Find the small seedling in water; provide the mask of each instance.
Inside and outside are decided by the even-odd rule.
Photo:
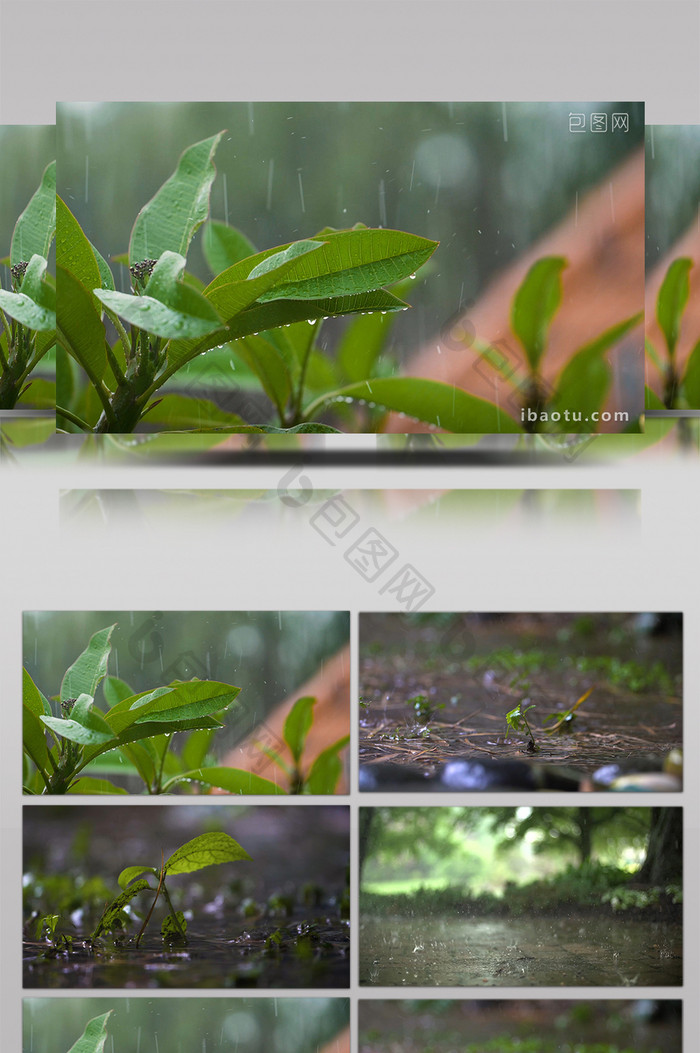
[[[563,713],[556,713],[548,715],[544,721],[545,724],[555,721],[551,728],[546,729],[546,733],[550,735],[556,733],[560,732],[571,727],[576,719],[576,710],[590,695],[594,689],[592,687],[582,695],[571,708]]]
[[[539,749],[535,741],[534,736],[526,717],[526,713],[536,705],[532,704],[522,710],[522,702],[506,714],[507,729],[506,730],[506,740],[511,729],[518,734],[526,734],[528,738],[527,753],[536,753]]]
[[[424,694],[419,694],[407,700],[406,705],[412,707],[418,722],[425,724],[429,723],[434,716],[435,709],[444,708],[444,703],[434,705]]]
[[[159,897],[163,895],[169,911],[161,926],[161,935],[165,942],[186,942],[187,923],[182,911],[175,911],[166,884],[166,877],[195,872],[211,865],[242,860],[251,860],[250,856],[233,838],[222,832],[213,832],[200,835],[177,849],[166,861],[162,859],[160,868],[138,865],[127,867],[119,875],[118,882],[123,891],[107,906],[90,938],[93,943],[102,933],[121,929],[127,919],[123,909],[140,892],[148,890],[156,893],[135,942],[137,948],[148,925]],[[157,886],[154,890],[148,879],[143,878],[144,873],[157,879]]]

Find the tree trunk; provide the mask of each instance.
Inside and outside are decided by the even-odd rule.
[[[682,809],[675,807],[651,808],[651,821],[645,861],[635,877],[635,882],[658,886],[680,881],[682,877],[682,850],[683,844]]]

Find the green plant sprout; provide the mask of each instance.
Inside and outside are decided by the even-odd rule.
[[[534,703],[523,709],[524,700],[506,714],[507,729],[506,730],[506,740],[511,730],[519,734],[526,734],[528,738],[527,753],[533,753],[539,750],[529,723],[525,714],[535,707]]]
[[[656,366],[664,379],[664,389],[661,405],[652,391],[647,390],[647,408],[700,408],[700,338],[695,344],[685,365],[685,369],[681,373],[676,357],[676,351],[680,333],[683,315],[689,299],[690,290],[689,275],[695,263],[691,258],[679,257],[671,262],[659,290],[656,305],[656,319],[664,337],[666,356],[664,361],[650,340],[645,341],[646,353]]]
[[[513,390],[515,399],[520,403],[520,421],[522,429],[528,432],[547,432],[588,433],[597,430],[591,423],[602,410],[611,385],[611,372],[605,357],[608,351],[642,321],[643,312],[637,313],[607,329],[574,352],[551,386],[542,381],[541,367],[547,356],[547,343],[549,328],[562,302],[561,274],[567,265],[565,257],[554,256],[540,258],[532,265],[512,300],[510,317],[511,327],[524,352],[526,365],[524,372],[513,369],[512,361],[489,345],[470,338],[470,344],[501,376]]]
[[[125,682],[107,675],[114,624],[94,633],[87,646],[63,676],[59,698],[61,716],[54,716],[50,704],[24,669],[23,674],[23,708],[24,792],[31,794],[107,794],[128,792],[108,780],[109,775],[134,775],[140,779],[147,794],[159,794],[196,787],[206,792],[214,788],[237,794],[285,794],[284,788],[251,772],[212,764],[209,753],[215,733],[224,726],[222,717],[237,701],[240,689],[230,684],[205,680],[175,681],[136,694]],[[347,736],[321,752],[312,762],[305,776],[295,774],[289,792],[334,793],[342,768],[339,753],[348,743]],[[285,740],[293,753],[296,773],[312,718],[314,699],[300,699],[290,713],[285,726]],[[108,709],[104,712],[94,704],[100,683]],[[179,754],[172,750],[174,735],[185,736]]]
[[[180,847],[166,860],[162,859],[160,868],[140,865],[129,866],[119,874],[118,883],[122,891],[105,908],[89,940],[93,944],[102,934],[122,930],[129,918],[124,909],[134,897],[144,891],[156,892],[135,941],[135,946],[138,947],[161,894],[167,903],[168,913],[161,925],[161,936],[165,942],[186,942],[187,923],[183,913],[174,909],[166,884],[166,877],[201,871],[208,866],[241,860],[252,861],[250,856],[233,838],[222,832],[209,832],[195,838]],[[157,881],[157,888],[153,888],[144,874],[154,877]]]
[[[109,1010],[105,1013],[90,1020],[86,1025],[82,1035],[70,1048],[66,1053],[103,1053],[106,1040],[108,1036],[107,1027],[107,1022],[113,1011]]]
[[[56,164],[52,161],[44,171],[40,185],[17,220],[12,236],[10,254],[1,261],[11,269],[11,289],[0,288],[0,409],[14,409],[31,388],[31,404],[37,408],[55,408],[55,382],[30,377],[39,363],[56,344],[56,295],[54,279],[47,273],[47,259],[56,231]]]
[[[444,708],[444,703],[433,704],[424,694],[419,694],[406,701],[406,705],[413,709],[417,722],[427,724],[435,717],[435,710]]]
[[[259,742],[257,747],[286,774],[289,780],[289,794],[309,793],[314,794],[332,793],[342,773],[342,764],[339,754],[349,743],[349,735],[343,737],[319,753],[305,774],[303,760],[305,743],[313,722],[313,710],[317,700],[312,697],[306,696],[297,700],[286,718],[283,729],[283,739],[292,756],[291,765],[275,750]]]
[[[595,688],[591,687],[577,700],[571,708],[562,713],[552,713],[545,718],[544,723],[554,722],[552,728],[546,729],[546,733],[550,735],[560,732],[564,729],[570,729],[573,723],[576,719],[576,710],[590,695]]]

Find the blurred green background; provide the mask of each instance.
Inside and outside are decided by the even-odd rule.
[[[671,249],[674,243],[693,225],[699,222],[700,198],[700,125],[653,125],[646,128],[645,172],[646,188],[645,218],[646,222],[646,264],[649,269]]]
[[[105,1049],[111,1053],[216,1053],[223,1050],[241,1053],[315,1053],[349,1024],[349,1001],[342,998],[189,998],[184,1004],[182,999],[124,998],[32,998],[24,1000],[23,1053],[65,1053],[79,1037],[89,1020],[110,1010],[114,1011],[107,1024],[109,1035]]]
[[[58,105],[58,188],[93,242],[105,257],[125,252],[136,214],[169,176],[185,146],[228,129],[215,158],[218,173],[211,196],[211,217],[241,228],[260,250],[311,235],[328,225],[341,228],[357,223],[403,229],[441,242],[427,279],[418,279],[408,298],[416,309],[397,318],[389,351],[400,360],[435,335],[450,316],[475,300],[490,278],[575,207],[576,200],[643,142],[643,104],[383,102],[241,103],[63,103]],[[570,110],[625,111],[631,116],[629,134],[573,135],[567,127]],[[210,278],[196,237],[189,254],[188,267],[204,280]],[[336,319],[323,330],[330,348],[345,322]],[[117,286],[129,291],[125,269],[118,265]]]
[[[48,125],[0,125],[0,248],[0,257],[9,256],[12,234],[16,221],[39,185],[44,170],[49,163],[56,158],[56,128]],[[3,288],[9,288],[9,276],[3,272]]]
[[[41,691],[48,698],[58,695],[63,674],[88,644],[91,634],[116,622],[108,672],[123,679],[138,692],[178,679],[214,679],[241,687],[239,699],[226,716],[226,727],[216,737],[216,751],[233,747],[279,703],[301,686],[324,662],[349,641],[349,616],[348,612],[264,611],[239,612],[219,611],[29,611],[23,615],[23,643],[24,665]],[[98,688],[98,705],[103,706],[101,692]]]

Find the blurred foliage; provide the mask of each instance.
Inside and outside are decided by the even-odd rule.
[[[646,263],[649,268],[670,251],[673,245],[696,221],[700,200],[700,125],[650,125],[645,129],[646,153],[645,177],[646,195],[645,215],[646,231]]]

